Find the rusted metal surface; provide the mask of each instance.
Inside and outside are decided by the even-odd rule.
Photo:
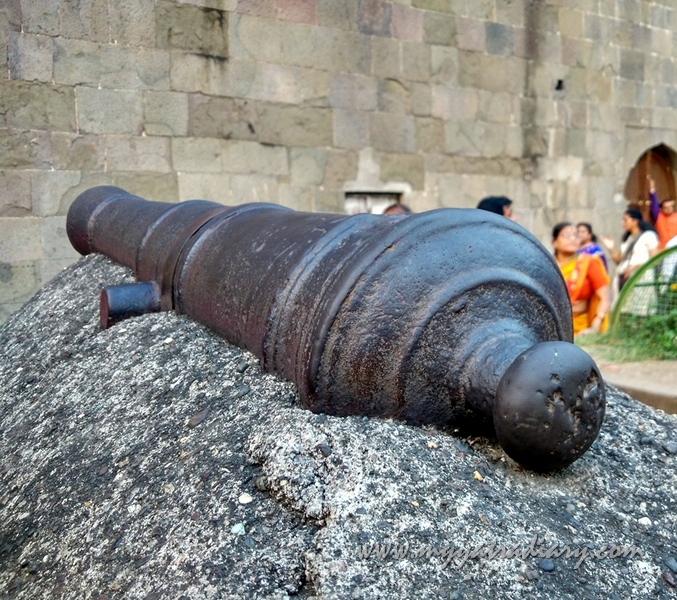
[[[82,253],[102,252],[133,269],[140,281],[154,281],[160,291],[161,308],[187,314],[229,340],[259,356],[264,368],[295,381],[307,409],[338,415],[390,416],[413,422],[445,426],[470,419],[492,420],[500,443],[511,457],[536,471],[562,468],[580,457],[595,440],[603,419],[605,405],[603,380],[592,358],[572,344],[571,308],[565,286],[553,258],[529,232],[505,218],[477,210],[446,209],[413,215],[342,215],[303,213],[265,203],[230,207],[199,200],[176,205],[148,202],[113,187],[89,189],[74,202],[68,214],[67,230],[74,247]]]

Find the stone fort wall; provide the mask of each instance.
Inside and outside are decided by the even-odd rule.
[[[92,185],[113,184],[150,199],[169,201],[203,198],[229,204],[257,201],[277,202],[300,210],[343,211],[346,192],[397,192],[416,212],[443,207],[472,207],[488,193],[513,197],[518,221],[548,244],[551,225],[563,219],[591,221],[600,232],[618,236],[627,174],[643,153],[659,143],[677,149],[675,70],[677,7],[671,0],[7,0],[0,4],[0,322],[27,300],[40,286],[77,257],[65,237],[65,214],[74,197]]]

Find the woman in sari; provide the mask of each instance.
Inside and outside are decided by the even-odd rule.
[[[597,244],[597,237],[593,232],[591,224],[584,222],[579,222],[576,226],[578,234],[580,247],[578,252],[598,256],[600,259],[608,273],[608,267],[603,249]]]
[[[603,264],[599,257],[584,253],[579,253],[579,240],[576,227],[572,223],[564,222],[556,225],[553,230],[553,246],[555,250],[554,255],[566,283],[572,306],[574,335],[583,335],[605,331],[607,324],[607,317],[610,306],[610,281]]]

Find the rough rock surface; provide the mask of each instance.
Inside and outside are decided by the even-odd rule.
[[[183,316],[156,314],[132,319],[105,331],[98,327],[98,293],[103,285],[131,280],[130,272],[99,256],[88,256],[63,272],[0,328],[0,598],[285,598],[291,596],[333,598],[673,598],[677,567],[676,418],[656,411],[609,388],[607,416],[600,435],[588,454],[562,472],[540,475],[524,470],[505,456],[493,439],[466,432],[421,428],[384,420],[315,415],[297,406],[294,385],[259,371],[258,361]],[[615,554],[624,546],[627,557],[596,558],[592,552]],[[501,544],[518,555],[500,556]]]

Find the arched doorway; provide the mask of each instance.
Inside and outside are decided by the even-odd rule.
[[[645,221],[652,223],[650,207],[648,177],[652,177],[655,183],[659,201],[666,199],[675,199],[675,181],[673,165],[677,165],[677,154],[663,143],[645,152],[632,169],[627,179],[624,194],[627,200],[628,208],[636,208],[641,212]]]

